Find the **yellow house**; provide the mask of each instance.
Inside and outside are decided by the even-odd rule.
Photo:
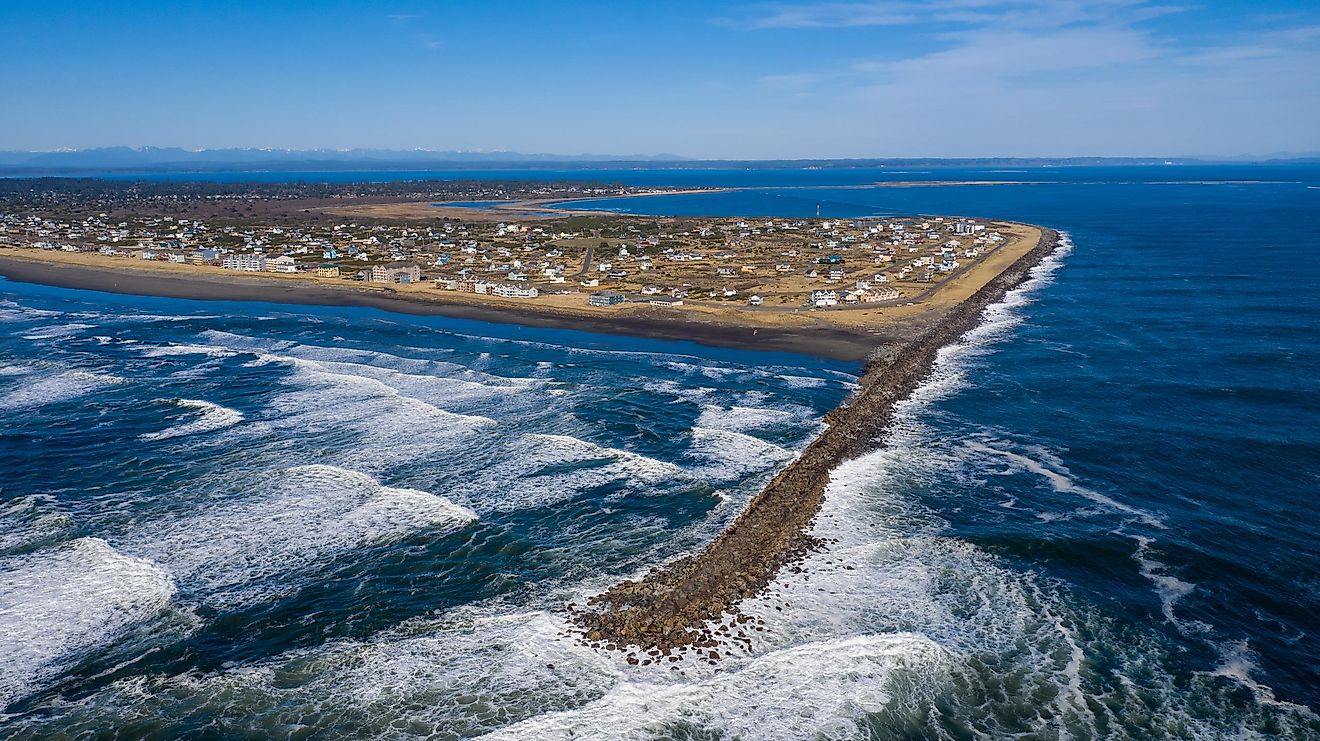
[[[331,278],[340,276],[340,269],[338,266],[330,264],[322,264],[317,267],[315,273],[317,277]]]

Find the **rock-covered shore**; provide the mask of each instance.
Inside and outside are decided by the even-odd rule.
[[[929,375],[939,349],[954,342],[976,325],[982,311],[1028,278],[1029,270],[1056,249],[1059,234],[1043,228],[1038,244],[918,336],[904,344],[879,349],[868,359],[855,397],[826,416],[827,429],[753,499],[739,517],[701,553],[659,566],[637,581],[624,581],[587,601],[587,606],[569,605],[570,613],[588,642],[602,648],[628,650],[630,664],[676,660],[675,649],[695,649],[711,660],[719,660],[718,646],[726,640],[746,640],[747,631],[757,629],[749,617],[738,612],[738,603],[764,590],[779,571],[821,545],[808,533],[821,507],[831,472],[842,462],[875,448],[880,433],[890,424],[896,403],[906,397]],[[733,616],[715,631],[706,627],[726,615]]]

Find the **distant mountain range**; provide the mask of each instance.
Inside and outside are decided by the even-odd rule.
[[[377,149],[313,150],[236,148],[191,150],[174,147],[118,147],[36,152],[0,150],[0,173],[15,175],[56,174],[89,174],[119,171],[165,171],[358,170],[474,169],[507,166],[573,169],[597,167],[605,163],[617,165],[640,165],[688,169],[725,167],[754,168],[848,168],[897,166],[910,167],[1024,167],[1182,164],[1273,161],[1320,162],[1320,153],[1283,153],[1259,157],[1216,157],[906,158],[746,160],[697,160],[672,154],[632,155],[579,154],[575,155],[537,154],[503,151],[491,152]]]
[[[0,151],[0,168],[46,169],[231,168],[282,166],[296,163],[363,166],[398,165],[425,166],[453,163],[527,163],[630,162],[680,162],[686,158],[670,154],[642,155],[603,155],[589,154],[567,155],[508,152],[483,152],[426,150],[354,149],[342,150],[322,149],[300,150],[237,148],[190,150],[174,147],[135,147],[120,146],[89,149],[46,151],[42,152]]]

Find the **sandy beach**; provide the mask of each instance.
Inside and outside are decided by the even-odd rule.
[[[466,302],[467,295],[425,289],[388,294],[380,290],[332,284],[296,277],[278,278],[271,274],[246,275],[217,269],[211,271],[152,262],[149,268],[136,269],[123,264],[127,261],[104,258],[94,265],[84,254],[58,260],[69,253],[43,253],[37,260],[32,250],[0,250],[0,275],[12,281],[113,293],[204,300],[248,301],[327,306],[366,307],[413,315],[436,315],[490,322],[694,342],[719,347],[790,352],[847,361],[861,361],[883,338],[861,327],[833,326],[822,323],[798,326],[741,325],[698,313],[639,306],[623,311],[576,311],[543,303],[518,305],[513,301],[495,302],[479,295]]]
[[[0,276],[14,281],[116,293],[205,300],[251,301],[328,306],[367,307],[412,315],[436,315],[493,322],[692,342],[743,349],[791,352],[845,361],[862,361],[877,347],[909,339],[970,296],[1035,246],[1041,231],[1027,224],[1004,225],[1011,241],[921,295],[884,305],[813,310],[777,307],[753,310],[738,304],[692,301],[677,309],[634,302],[608,307],[588,307],[585,293],[545,294],[535,299],[514,299],[435,289],[429,282],[392,286],[389,292],[378,286],[336,278],[320,278],[305,274],[247,273],[212,266],[136,260],[54,250],[0,248]]]

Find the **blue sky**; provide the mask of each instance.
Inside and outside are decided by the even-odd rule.
[[[1320,151],[1320,3],[1310,0],[1147,2],[1140,0],[972,0],[744,3],[685,2],[211,2],[173,3],[0,1],[0,150],[121,145],[310,148],[368,147],[623,154],[668,152],[706,158],[1264,154]]]

